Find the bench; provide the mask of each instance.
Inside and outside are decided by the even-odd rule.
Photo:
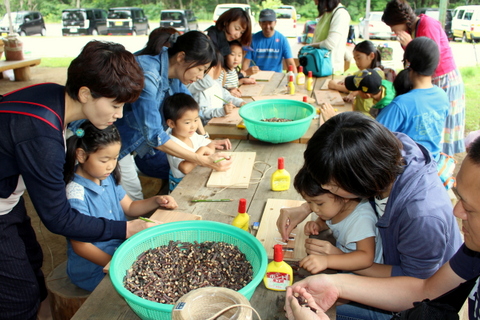
[[[34,58],[30,59],[26,59],[22,60],[12,61],[0,60],[0,78],[2,78],[1,72],[13,69],[15,78],[15,81],[27,81],[31,79],[30,68],[31,67],[35,66],[40,64],[41,60],[40,58]]]

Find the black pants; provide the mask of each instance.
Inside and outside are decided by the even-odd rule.
[[[31,225],[31,221],[27,214],[23,197],[19,201],[12,211],[5,215],[0,215],[0,319],[19,319],[23,320],[36,319],[36,315],[41,301],[45,299],[47,295],[44,276],[41,269],[43,261],[43,254],[40,244],[37,242],[35,233]]]

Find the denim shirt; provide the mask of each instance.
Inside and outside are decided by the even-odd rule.
[[[154,56],[148,55],[144,55],[136,56],[136,60],[144,71],[145,83],[143,90],[139,98],[135,102],[125,105],[123,118],[119,119],[115,123],[121,135],[122,141],[121,151],[119,157],[120,159],[134,151],[141,157],[148,153],[154,155],[154,148],[164,144],[170,139],[168,134],[165,133],[166,124],[163,118],[162,107],[163,100],[167,97],[175,93],[185,93],[190,94],[187,88],[177,79],[168,79],[169,63],[168,48],[164,47],[159,55]]]

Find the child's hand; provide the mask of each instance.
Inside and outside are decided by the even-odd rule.
[[[358,91],[353,91],[351,92],[350,92],[347,96],[343,97],[343,100],[348,103],[353,103],[353,102],[355,98],[358,93]]]
[[[195,153],[200,155],[203,156],[208,156],[216,152],[212,149],[206,146],[203,146],[199,148]]]
[[[244,101],[241,103],[240,102],[240,107],[248,103]]]
[[[179,206],[178,205],[173,197],[168,195],[164,195],[160,196],[155,196],[155,199],[158,205],[167,209],[175,209]]]
[[[314,255],[319,255],[340,254],[344,254],[341,250],[334,246],[328,241],[316,239],[306,239],[305,242],[305,246],[307,254]]]
[[[228,104],[224,104],[223,109],[224,107],[225,114],[231,114],[233,110],[236,107],[231,103],[226,103]]]
[[[328,268],[328,257],[325,255],[309,255],[300,261],[299,266],[305,269],[311,273],[314,274],[321,272]]]
[[[332,105],[327,102],[325,102],[320,106],[321,110],[321,114],[324,120],[325,121],[329,120],[329,119],[337,114],[337,113],[333,107],[332,106]]]
[[[319,227],[317,223],[313,221],[308,221],[310,222],[307,222],[304,228],[304,231],[305,235],[309,236],[310,235],[318,235],[320,230],[319,231]]]
[[[237,88],[233,88],[229,89],[229,91],[230,92],[232,96],[239,98],[242,96],[242,95],[241,91]]]
[[[252,78],[243,78],[238,81],[242,84],[256,84],[256,80]]]
[[[212,148],[220,150],[230,150],[232,147],[232,145],[229,139],[227,138],[228,139],[220,140],[212,140],[212,142],[207,146],[210,148]]]

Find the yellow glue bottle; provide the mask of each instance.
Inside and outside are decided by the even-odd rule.
[[[243,198],[239,200],[238,212],[237,216],[233,219],[232,224],[232,225],[242,229],[246,231],[249,231],[249,221],[250,217],[249,216],[247,212],[246,214],[246,199]]]
[[[272,174],[271,179],[271,189],[274,191],[285,191],[289,189],[290,185],[290,175],[284,168],[284,158],[279,156],[278,161],[278,169]]]
[[[304,85],[305,83],[305,74],[303,72],[303,66],[299,66],[296,80],[297,85]]]
[[[308,75],[307,82],[306,86],[308,91],[312,91],[313,89],[313,78],[312,71],[308,71]]]
[[[282,245],[276,244],[274,247],[274,260],[270,262],[267,266],[267,270],[264,279],[264,284],[266,288],[271,290],[278,291],[286,291],[287,286],[292,285],[293,281],[293,271],[291,266],[286,263],[283,259],[283,250]]]
[[[295,89],[294,78],[293,76],[290,76],[289,79],[288,85],[287,85],[289,89],[289,93],[292,95],[296,94],[295,93]]]

